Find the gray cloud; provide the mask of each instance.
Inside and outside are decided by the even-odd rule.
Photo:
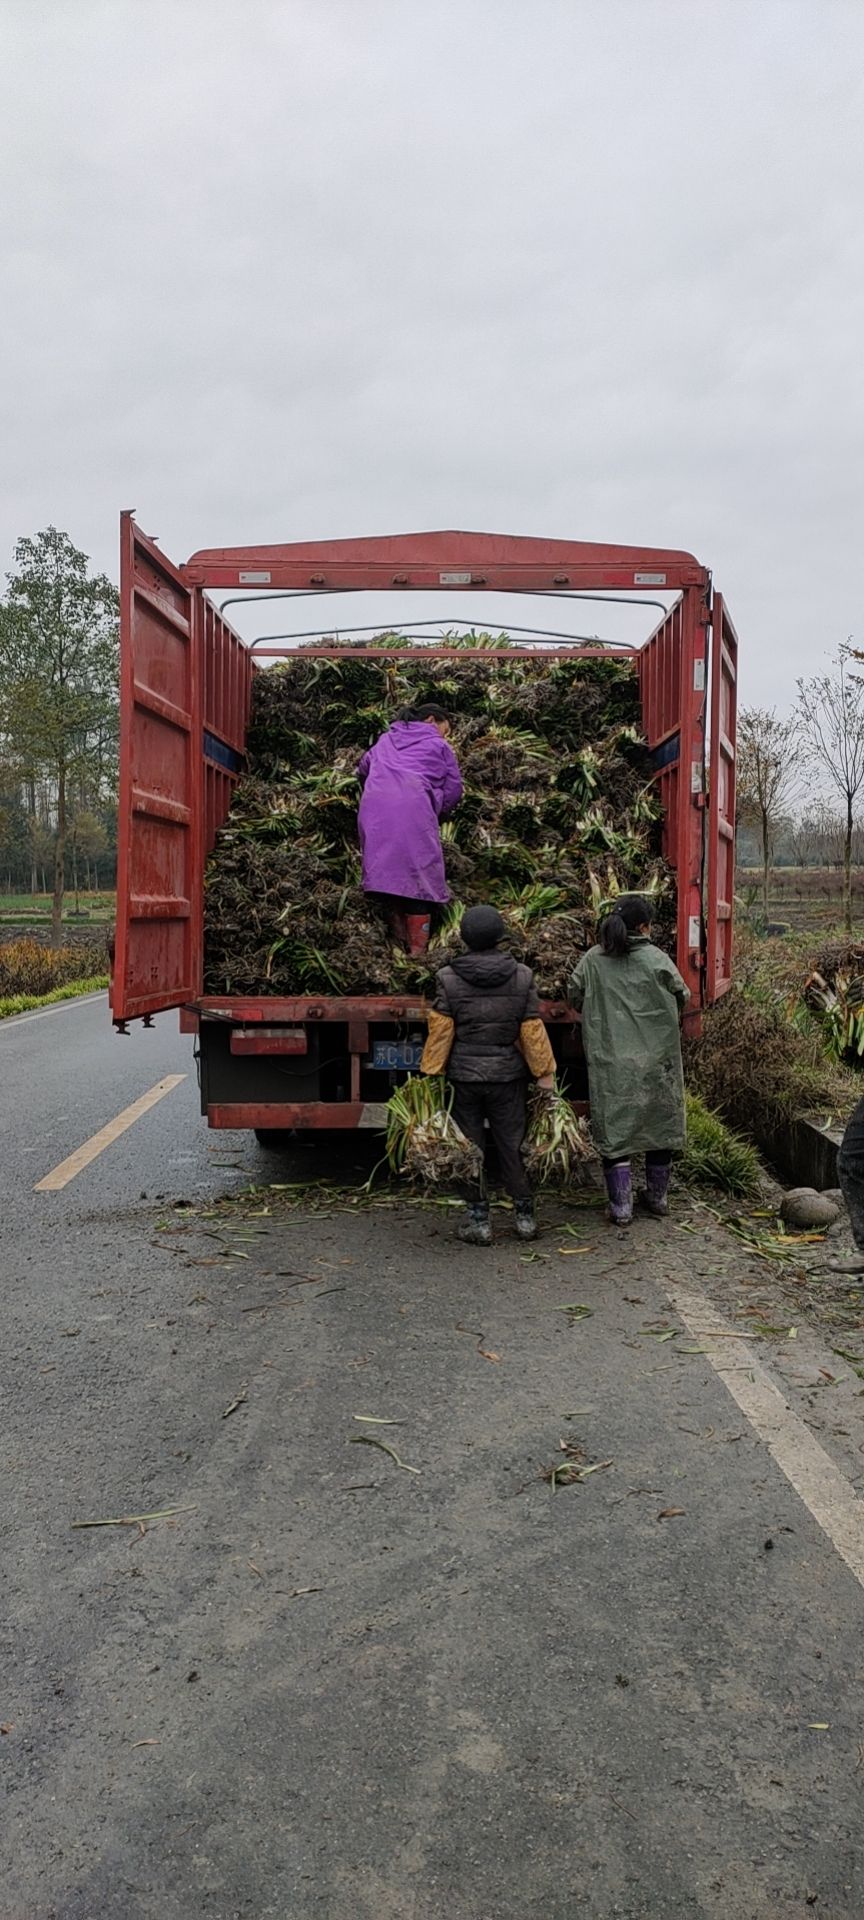
[[[795,677],[857,626],[864,444],[860,343],[864,333],[864,13],[858,0],[537,0],[349,0],[199,0],[69,0],[36,4],[5,9],[0,64],[2,342],[0,564],[9,565],[15,537],[54,520],[107,569],[116,571],[116,513],[130,504],[176,559],[200,546],[452,525],[684,547],[712,566],[743,635],[745,698],[786,702]]]

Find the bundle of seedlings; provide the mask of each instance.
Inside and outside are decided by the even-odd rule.
[[[826,1048],[835,1060],[859,1063],[864,1055],[864,951],[860,946],[847,944],[826,947],[804,983],[804,1004],[818,1019]]]
[[[535,1087],[529,1096],[529,1117],[523,1152],[525,1165],[535,1187],[567,1189],[584,1179],[587,1166],[596,1157],[586,1122],[576,1114],[570,1102],[557,1084],[550,1094]]]
[[[386,1154],[391,1170],[414,1180],[427,1189],[475,1183],[481,1175],[483,1156],[479,1149],[464,1136],[452,1117],[452,1094],[441,1076],[421,1076],[410,1078],[392,1094],[387,1109]]]
[[[337,659],[302,654],[255,677],[246,771],[210,858],[206,881],[205,990],[215,993],[425,992],[437,968],[458,949],[458,922],[465,907],[482,901],[498,906],[507,924],[513,953],[532,967],[543,997],[562,998],[578,957],[594,939],[598,909],[620,890],[652,888],[659,904],[654,937],[674,946],[675,880],[660,860],[660,806],[647,749],[640,735],[638,683],[630,662],[615,658],[550,660],[535,650],[515,648],[506,660],[486,657],[489,647],[509,646],[506,635],[446,639],[457,658],[426,657],[397,635],[383,635],[371,650],[346,644]],[[433,701],[446,708],[464,782],[463,799],[441,831],[452,904],[436,914],[429,954],[413,960],[392,942],[383,913],[360,887],[357,815],[361,791],[356,772],[360,758],[405,708]]]
[[[719,1115],[708,1108],[698,1095],[688,1092],[686,1098],[687,1133],[685,1148],[677,1164],[677,1171],[686,1183],[717,1189],[733,1197],[750,1198],[758,1192],[761,1174],[760,1160],[753,1146],[730,1129]]]

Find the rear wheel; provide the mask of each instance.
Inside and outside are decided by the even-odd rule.
[[[266,1151],[283,1152],[304,1142],[309,1136],[300,1130],[284,1129],[254,1129],[255,1137],[259,1146]]]

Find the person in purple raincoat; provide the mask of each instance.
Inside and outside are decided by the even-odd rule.
[[[442,707],[430,703],[405,710],[360,761],[358,776],[364,786],[357,819],[362,852],[362,886],[367,893],[378,896],[387,913],[392,930],[413,955],[425,952],[429,937],[431,905],[450,900],[438,822],[456,807],[462,795],[462,781],[456,756],[448,741],[450,720]]]

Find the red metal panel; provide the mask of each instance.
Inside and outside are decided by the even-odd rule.
[[[731,985],[735,862],[735,764],[737,721],[737,637],[721,594],[714,597],[712,620],[707,892],[707,1000],[712,1003]]]
[[[266,1131],[315,1130],[351,1130],[359,1128],[367,1105],[377,1106],[375,1102],[348,1101],[339,1103],[214,1103],[207,1106],[208,1126],[217,1129],[254,1129]],[[586,1101],[573,1101],[576,1114],[585,1115],[590,1111]]]
[[[212,1128],[235,1129],[284,1130],[318,1128],[329,1130],[347,1130],[359,1127],[366,1102],[348,1101],[337,1103],[212,1103],[207,1108],[208,1123]]]
[[[203,697],[204,797],[203,810],[204,858],[211,851],[217,830],[227,815],[244,756],[254,668],[249,649],[198,588],[195,595],[195,617],[202,663]]]
[[[244,1024],[262,1022],[268,1025],[296,1025],[308,1022],[336,1022],[349,1023],[355,1020],[390,1024],[395,1021],[425,1019],[428,1007],[422,997],[407,1001],[394,997],[329,997],[325,1000],[279,996],[237,997],[207,995],[198,1002],[197,1011],[199,1019]],[[542,1001],[540,1017],[552,1024],[573,1024],[579,1017],[563,1003]]]
[[[189,583],[218,588],[345,590],[485,588],[492,590],[542,591],[554,588],[677,591],[689,585],[707,585],[707,571],[687,552],[450,530],[394,536],[197,551],[182,570]]]
[[[191,592],[173,565],[135,526],[131,513],[121,518],[121,709],[116,948],[111,991],[112,1017],[121,1021],[181,1004],[200,991],[200,862],[197,843],[200,812],[200,697],[192,639]]]
[[[231,1028],[229,1046],[231,1053],[237,1055],[306,1055],[308,1051],[308,1039],[304,1028],[259,1025],[252,1028]]]
[[[697,1008],[703,1003],[702,865],[705,792],[704,738],[705,708],[705,590],[694,586],[687,589],[637,654],[644,731],[655,761],[664,811],[663,853],[677,875],[678,895],[677,962]]]

